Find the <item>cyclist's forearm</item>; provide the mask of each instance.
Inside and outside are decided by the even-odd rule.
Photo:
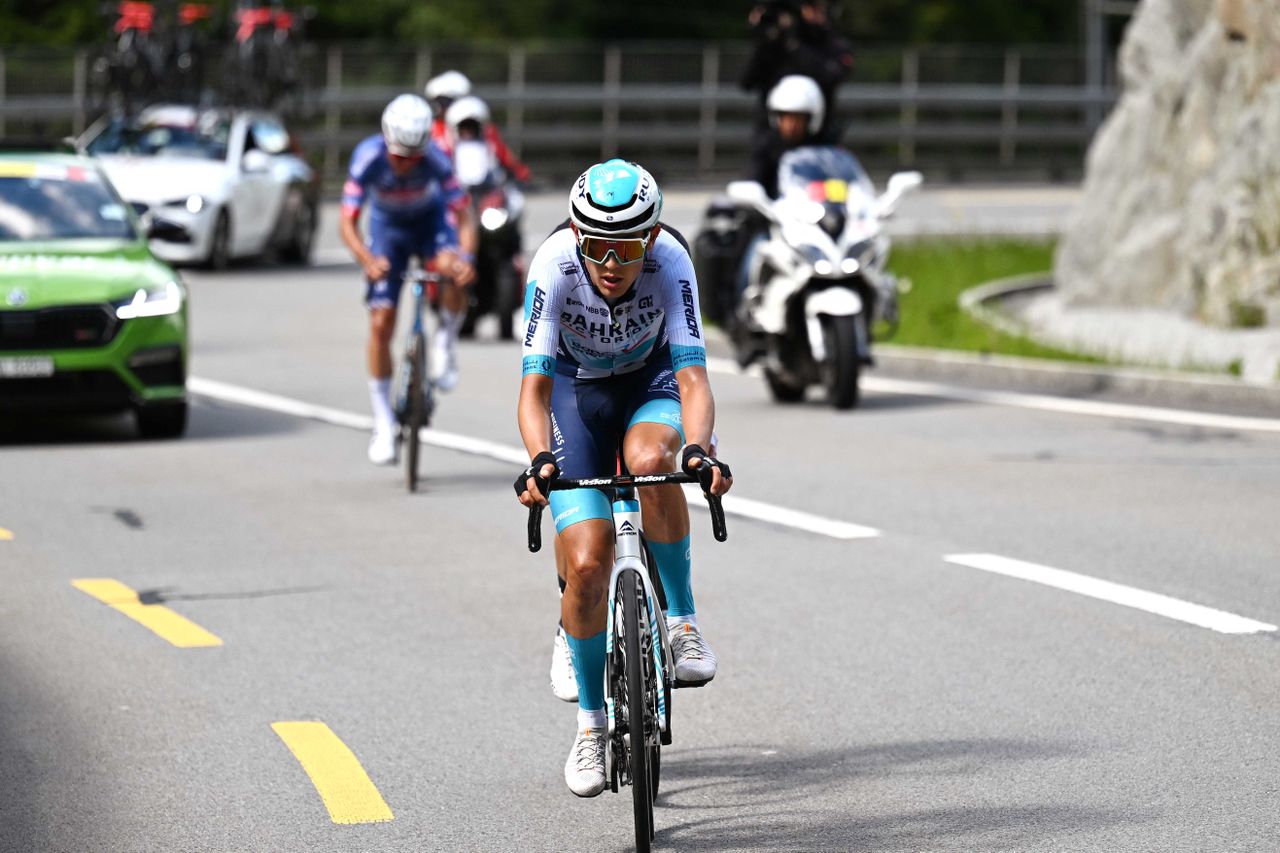
[[[459,244],[462,251],[474,257],[478,248],[478,236],[477,225],[473,211],[469,205],[465,205],[458,209],[458,230]]]
[[[521,435],[530,459],[534,458],[538,453],[551,450],[550,406],[552,381],[550,377],[534,374],[523,377],[518,404],[518,423]]]
[[[356,218],[343,215],[340,219],[339,229],[341,238],[361,266],[366,266],[372,262],[374,258],[366,246],[359,232]]]
[[[714,399],[704,369],[691,367],[680,371],[677,376],[680,389],[683,429],[686,444],[697,444],[704,448],[709,448],[714,425],[715,415]]]

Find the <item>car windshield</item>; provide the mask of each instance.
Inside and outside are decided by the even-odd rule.
[[[126,154],[138,156],[173,157],[186,157],[219,161],[225,159],[227,151],[227,127],[220,122],[203,129],[176,125],[158,124],[141,127],[117,123],[107,128],[87,145],[88,153],[95,155],[110,154]]]
[[[94,170],[82,167],[50,167],[42,165],[0,162],[0,241],[77,239],[82,238],[136,239],[136,233],[123,205],[110,191]]]
[[[779,195],[805,194],[816,201],[826,201],[834,189],[832,182],[843,188],[852,185],[868,195],[874,195],[874,189],[869,178],[859,162],[848,150],[838,147],[805,146],[788,152],[782,156],[779,167]],[[832,198],[831,201],[843,201],[843,198]]]

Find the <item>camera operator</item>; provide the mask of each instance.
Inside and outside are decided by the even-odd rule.
[[[748,23],[755,40],[755,47],[739,81],[744,90],[758,92],[759,97],[756,124],[758,134],[769,128],[769,113],[766,103],[768,92],[786,75],[800,75],[814,79],[821,90],[826,108],[822,126],[817,136],[824,141],[838,142],[839,130],[834,119],[836,89],[849,75],[853,57],[846,42],[836,34],[832,25],[828,0],[764,0],[754,6],[748,16]]]

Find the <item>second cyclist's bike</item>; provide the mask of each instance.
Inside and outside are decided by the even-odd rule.
[[[613,793],[628,785],[632,787],[636,848],[639,853],[649,853],[655,833],[653,807],[659,786],[661,747],[671,743],[671,695],[675,671],[665,614],[665,600],[656,564],[643,538],[637,487],[699,482],[684,472],[583,479],[552,479],[547,486],[551,490],[594,488],[612,490],[616,556],[610,579],[606,632],[606,706],[609,742],[608,775]],[[704,491],[709,504],[714,536],[720,542],[728,537],[720,498]],[[531,553],[541,549],[541,505],[534,505],[529,513],[528,544]]]
[[[428,303],[434,304],[441,276],[437,273],[418,269],[405,272],[404,282],[410,287],[412,318],[396,384],[395,411],[400,430],[400,440],[404,450],[406,486],[410,492],[416,491],[419,478],[420,433],[423,428],[429,425],[435,406],[434,385],[428,371],[429,349],[429,331],[424,319],[424,306]]]

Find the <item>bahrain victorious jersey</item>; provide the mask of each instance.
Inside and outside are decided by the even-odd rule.
[[[523,339],[523,374],[568,375],[584,379],[596,379],[633,372],[658,360],[669,361],[675,373],[686,367],[706,364],[705,340],[701,324],[696,281],[689,254],[677,239],[663,229],[647,252],[642,273],[625,296],[611,305],[599,294],[586,273],[573,232],[566,228],[553,233],[542,245],[532,260],[525,295],[525,331]]]

